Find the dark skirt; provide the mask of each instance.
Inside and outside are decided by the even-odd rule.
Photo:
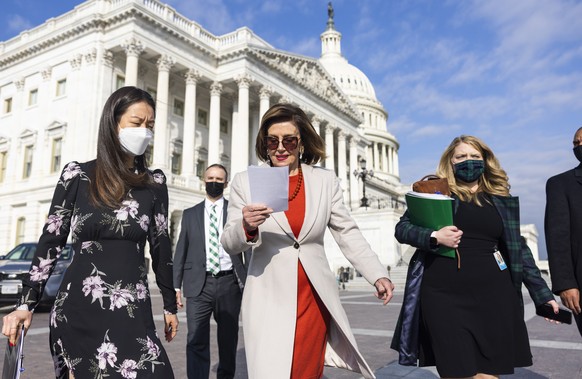
[[[76,378],[150,378],[170,379],[174,377],[170,361],[158,336],[154,322],[143,252],[134,241],[125,240],[86,241],[83,249],[75,254],[73,261],[67,270],[51,313],[50,330],[51,349],[57,378],[68,378],[68,372],[72,371]]]
[[[441,377],[469,377],[481,372],[492,375],[512,374],[515,367],[531,366],[532,360],[528,337],[519,298],[512,284],[509,269],[500,270],[490,249],[460,249],[461,267],[458,271],[456,260],[432,254],[427,255],[426,266],[421,291],[421,320],[422,336],[421,345],[430,344],[434,356],[425,357],[425,365],[435,365]]]

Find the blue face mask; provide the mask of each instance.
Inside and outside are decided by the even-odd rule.
[[[464,182],[470,183],[476,181],[483,174],[484,170],[484,160],[466,160],[461,162],[454,165],[454,174],[456,178]]]

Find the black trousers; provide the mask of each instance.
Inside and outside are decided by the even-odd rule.
[[[580,334],[582,337],[582,314],[577,315],[573,314],[572,315],[577,325]]]
[[[213,316],[217,324],[217,333],[219,360],[217,375],[217,379],[233,379],[235,374],[239,324],[239,317],[242,295],[234,274],[219,277],[206,276],[206,282],[200,295],[195,297],[188,297],[186,303],[187,323],[188,327],[187,346],[187,373],[188,379],[208,379],[210,370],[210,317]]]

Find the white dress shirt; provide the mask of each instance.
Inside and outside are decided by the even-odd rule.
[[[209,232],[210,228],[210,214],[212,205],[216,205],[215,209],[217,218],[218,226],[219,251],[220,269],[222,271],[233,269],[232,262],[229,254],[225,252],[220,241],[220,237],[223,231],[223,214],[224,198],[222,197],[214,203],[207,198],[205,198],[204,226],[205,234],[206,260],[207,267],[210,267],[209,260],[209,244],[210,236]]]

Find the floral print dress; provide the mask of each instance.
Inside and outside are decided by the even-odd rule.
[[[144,252],[146,239],[149,244],[157,284],[163,297],[164,313],[176,314],[177,310],[172,280],[171,244],[167,232],[168,196],[164,173],[158,169],[152,173],[152,184],[147,187],[131,189],[118,209],[95,208],[88,199],[89,187],[96,161],[83,163],[71,162],[65,166],[55,190],[50,211],[27,278],[23,282],[23,293],[18,305],[33,310],[40,299],[44,285],[52,272],[56,260],[65,246],[70,233],[73,242],[74,258],[66,272],[50,316],[50,345],[57,378],[67,378],[69,370],[78,378],[174,378],[172,368],[155,329],[151,306]]]

